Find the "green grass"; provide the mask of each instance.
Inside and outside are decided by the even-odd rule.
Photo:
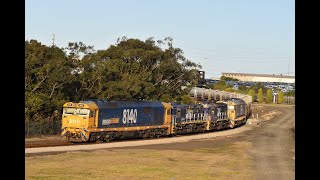
[[[248,143],[237,143],[233,144],[227,144],[213,148],[203,148],[199,147],[192,151],[170,150],[136,149],[126,149],[100,150],[89,152],[80,152],[66,153],[54,155],[30,157],[26,157],[26,179],[48,179],[52,180],[77,179],[115,179],[119,180],[126,179],[130,180],[149,179],[179,180],[180,179],[186,180],[220,179],[254,179],[254,175],[251,170],[251,161],[245,153],[251,145]]]

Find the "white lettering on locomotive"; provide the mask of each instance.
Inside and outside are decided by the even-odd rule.
[[[69,123],[80,123],[80,120],[78,119],[69,119]]]
[[[137,122],[137,109],[124,109],[123,112],[123,116],[122,120],[123,124],[132,123],[130,124],[135,123]]]
[[[102,121],[102,125],[109,125],[110,123],[110,119],[103,119]]]

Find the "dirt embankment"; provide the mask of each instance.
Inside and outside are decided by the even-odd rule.
[[[259,119],[257,120],[263,121],[267,121],[273,118],[278,116],[284,112],[280,111],[278,107],[282,105],[265,104],[254,104],[253,107],[252,112],[253,110],[252,117],[252,118]]]

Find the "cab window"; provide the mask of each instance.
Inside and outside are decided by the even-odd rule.
[[[75,108],[64,108],[63,110],[63,114],[74,114],[75,110]]]

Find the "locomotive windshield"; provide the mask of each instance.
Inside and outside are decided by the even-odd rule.
[[[63,110],[63,114],[66,115],[76,115],[89,116],[90,109],[89,111],[89,109],[77,108],[64,108]]]

